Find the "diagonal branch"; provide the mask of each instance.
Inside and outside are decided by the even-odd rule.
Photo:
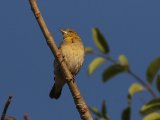
[[[71,92],[77,109],[79,113],[82,120],[93,120],[93,119],[85,102],[83,98],[80,94],[80,92],[76,83],[76,82],[73,77],[65,63],[66,62],[60,62],[64,60],[63,59],[62,55],[58,49],[55,43],[55,41],[52,35],[49,31],[45,22],[41,14],[37,4],[36,1],[37,0],[29,0],[31,7],[32,10],[40,27],[43,34],[46,40],[48,46],[52,52],[54,56],[57,60],[61,66],[62,72],[63,70],[65,77],[66,75],[66,80],[69,87],[70,91]]]
[[[10,104],[13,97],[11,96],[9,96],[8,100],[6,102],[4,109],[2,113],[1,120],[5,120],[6,113]]]

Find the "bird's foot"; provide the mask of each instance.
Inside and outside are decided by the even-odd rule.
[[[69,82],[75,82],[74,76],[71,77],[73,78],[70,78],[66,77],[66,80]]]
[[[56,54],[56,55],[59,59],[61,56],[61,51],[59,49]]]
[[[62,60],[59,62],[61,63],[65,61],[64,57],[65,59],[65,57],[66,56],[62,55],[60,50],[59,49],[56,55],[58,59],[59,58],[62,56]]]
[[[63,54],[62,59],[60,62],[61,63],[65,61],[65,56]]]

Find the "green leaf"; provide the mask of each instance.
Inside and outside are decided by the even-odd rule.
[[[108,53],[109,52],[109,48],[107,43],[104,37],[98,28],[93,28],[92,31],[93,38],[96,45],[99,50],[103,53]]]
[[[152,83],[155,76],[160,68],[160,57],[157,58],[150,63],[147,69],[146,75],[147,77],[148,82],[151,83]]]
[[[93,52],[92,48],[87,47],[86,49],[85,47],[85,53],[89,53],[87,54],[93,53]]]
[[[103,78],[103,82],[105,82],[116,75],[120,74],[120,73],[128,71],[128,68],[124,66],[122,66],[119,64],[115,64],[110,66],[103,72],[102,76]]]
[[[122,120],[130,120],[131,112],[131,108],[129,106],[123,110],[122,115]]]
[[[154,112],[156,113],[152,113],[146,116],[145,116],[143,120],[160,120],[160,113]]]
[[[103,117],[106,118],[107,118],[107,113],[106,102],[104,100],[102,104],[102,108],[101,112]]]
[[[157,78],[156,83],[157,89],[160,93],[160,75],[158,75]]]
[[[154,99],[150,101],[141,108],[140,112],[143,116],[144,115],[155,112],[160,112],[160,98],[155,98],[157,99]]]
[[[89,110],[94,114],[99,117],[102,117],[102,115],[98,110],[96,107],[89,108]]]
[[[134,83],[130,86],[129,90],[128,97],[130,100],[132,96],[133,97],[135,94],[144,90],[144,87],[138,83]]]
[[[128,60],[126,56],[122,54],[123,55],[118,56],[120,57],[118,58],[119,62],[120,65],[128,67],[129,65]]]
[[[93,74],[93,73],[99,66],[105,62],[105,59],[101,57],[98,57],[96,58],[89,64],[88,69],[88,73],[89,75]]]

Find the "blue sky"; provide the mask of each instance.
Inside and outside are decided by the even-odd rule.
[[[24,112],[28,112],[31,120],[47,120],[51,119],[60,120],[66,119],[67,120],[79,120],[79,115],[74,105],[71,95],[67,86],[64,89],[61,98],[58,100],[51,100],[48,95],[53,83],[53,68],[52,64],[54,59],[50,51],[45,42],[44,38],[34,17],[29,5],[28,0],[2,0],[0,4],[0,53],[1,57],[0,62],[0,111],[1,111],[9,95],[13,95],[13,100],[7,113],[9,115],[15,116],[18,120],[23,119]],[[125,54],[128,58],[134,72],[145,79],[145,71],[150,61],[159,56],[160,32],[160,15],[159,13],[160,9],[159,5],[160,1],[156,0],[109,0],[103,0],[99,1],[95,0],[82,0],[78,1],[70,0],[66,1],[62,0],[42,0],[37,0],[38,3],[43,16],[51,32],[52,32],[57,44],[63,39],[58,29],[63,28],[74,28],[80,35],[86,47],[96,48],[92,39],[91,30],[94,27],[98,27],[106,37],[110,47],[111,51],[110,55],[116,60],[119,54]],[[101,81],[101,74],[103,70],[107,65],[97,70],[93,76],[88,77],[87,72],[87,64],[95,57],[91,56],[86,56],[84,65],[76,79],[81,92],[89,106],[95,106],[100,108],[102,100],[106,100],[108,108],[108,110],[111,120],[120,120],[122,111],[127,105],[127,99],[126,99],[128,88],[133,82],[137,82],[133,78],[126,74],[119,75],[108,82],[104,84]],[[145,93],[136,95],[133,99],[133,108],[132,119],[141,120],[138,110],[142,104],[141,97],[146,101],[152,97]]]

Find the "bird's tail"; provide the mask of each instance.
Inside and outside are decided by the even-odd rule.
[[[63,86],[58,86],[58,85],[54,83],[54,84],[51,90],[49,95],[52,100],[54,98],[57,99],[60,97],[62,89]]]

